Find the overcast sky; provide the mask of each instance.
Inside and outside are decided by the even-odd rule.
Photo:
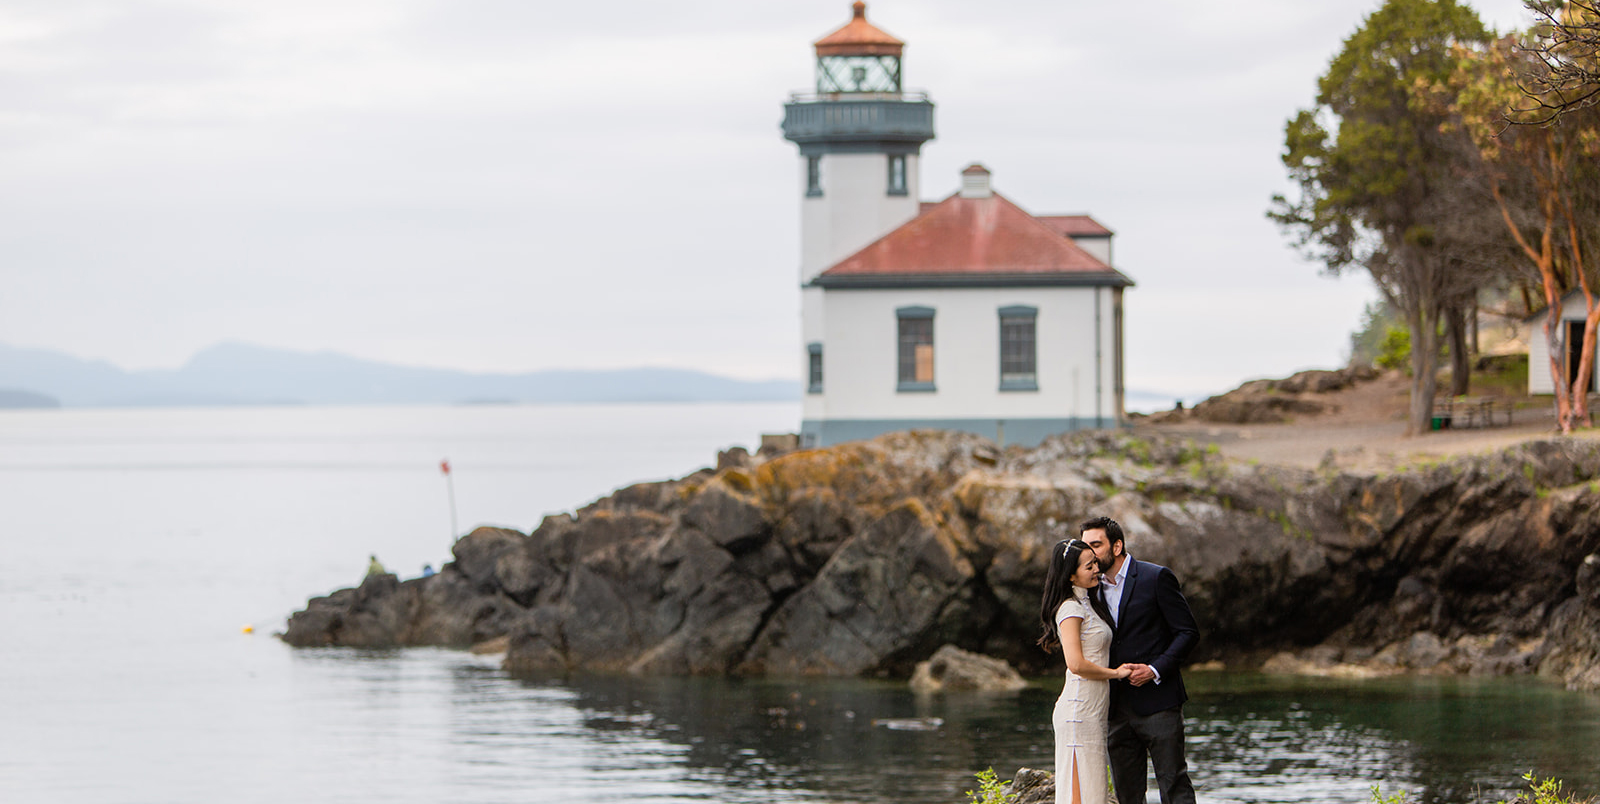
[[[494,371],[651,365],[696,368],[744,378],[799,377],[798,154],[778,131],[787,94],[812,88],[813,41],[849,21],[847,0],[544,1],[538,0],[0,0],[0,344],[56,349],[132,369],[179,366],[198,350],[226,339],[300,350],[327,350],[403,364]],[[1244,379],[1341,364],[1371,288],[1362,277],[1327,278],[1297,256],[1263,212],[1287,183],[1279,160],[1284,120],[1313,99],[1315,78],[1377,0],[1102,3],[1075,0],[875,0],[868,19],[906,42],[906,86],[931,93],[938,137],[923,148],[922,195],[936,201],[957,189],[959,169],[977,160],[993,170],[996,189],[1034,214],[1088,212],[1115,231],[1116,266],[1138,283],[1126,298],[1129,389],[1184,396],[1222,391]],[[1496,29],[1526,25],[1521,0],[1479,0],[1471,5]]]

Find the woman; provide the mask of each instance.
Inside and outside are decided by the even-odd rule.
[[[1112,638],[1111,618],[1103,600],[1088,591],[1099,584],[1100,568],[1092,550],[1082,540],[1072,539],[1056,543],[1047,572],[1041,607],[1041,618],[1044,632],[1038,642],[1048,653],[1060,646],[1067,663],[1066,683],[1054,711],[1053,721],[1056,738],[1056,804],[1106,804],[1108,788],[1107,779],[1106,727],[1109,702],[1109,680],[1128,678],[1131,667],[1107,668]]]

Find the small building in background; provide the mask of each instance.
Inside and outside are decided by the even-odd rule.
[[[962,170],[959,191],[939,202],[919,201],[919,149],[934,137],[933,104],[925,94],[903,90],[903,43],[867,22],[864,3],[856,2],[849,24],[816,42],[816,94],[795,95],[785,107],[784,136],[800,148],[802,330],[807,388],[803,405],[802,446],[823,446],[911,428],[962,429],[1006,443],[1036,444],[1049,435],[1078,429],[1119,427],[1124,423],[1123,291],[1134,283],[1112,266],[1112,232],[1087,215],[1033,215],[994,190],[991,171],[976,163]]]
[[[1573,290],[1562,298],[1558,328],[1558,350],[1561,368],[1567,378],[1575,377],[1583,351],[1582,347],[1586,326],[1587,304],[1581,291]],[[1546,329],[1546,324],[1550,309],[1546,307],[1525,319],[1529,359],[1528,384],[1528,395],[1554,395],[1553,378],[1549,369],[1549,342]],[[1600,364],[1593,364],[1588,392],[1595,392],[1600,387],[1594,374],[1600,373]]]

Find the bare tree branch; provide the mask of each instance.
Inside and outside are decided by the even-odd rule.
[[[1512,120],[1515,124],[1548,126],[1557,122],[1562,115],[1600,103],[1600,0],[1526,0],[1525,4],[1538,18],[1527,39],[1519,48],[1541,61],[1545,69],[1532,72],[1518,85],[1531,105],[1513,109]]]

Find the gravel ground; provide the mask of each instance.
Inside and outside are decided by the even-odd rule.
[[[1556,436],[1553,410],[1546,404],[1516,409],[1512,424],[1484,428],[1440,430],[1413,437],[1404,436],[1410,380],[1397,372],[1321,398],[1338,406],[1338,411],[1316,416],[1302,416],[1288,423],[1239,425],[1210,423],[1191,420],[1166,423],[1136,422],[1134,433],[1158,432],[1189,437],[1200,443],[1216,444],[1226,457],[1263,463],[1314,468],[1331,463],[1348,471],[1384,471],[1422,460],[1431,460],[1497,450],[1523,441]],[[1600,430],[1591,429],[1574,434],[1575,438],[1600,438]],[[1535,401],[1522,396],[1511,400],[1525,405]]]

